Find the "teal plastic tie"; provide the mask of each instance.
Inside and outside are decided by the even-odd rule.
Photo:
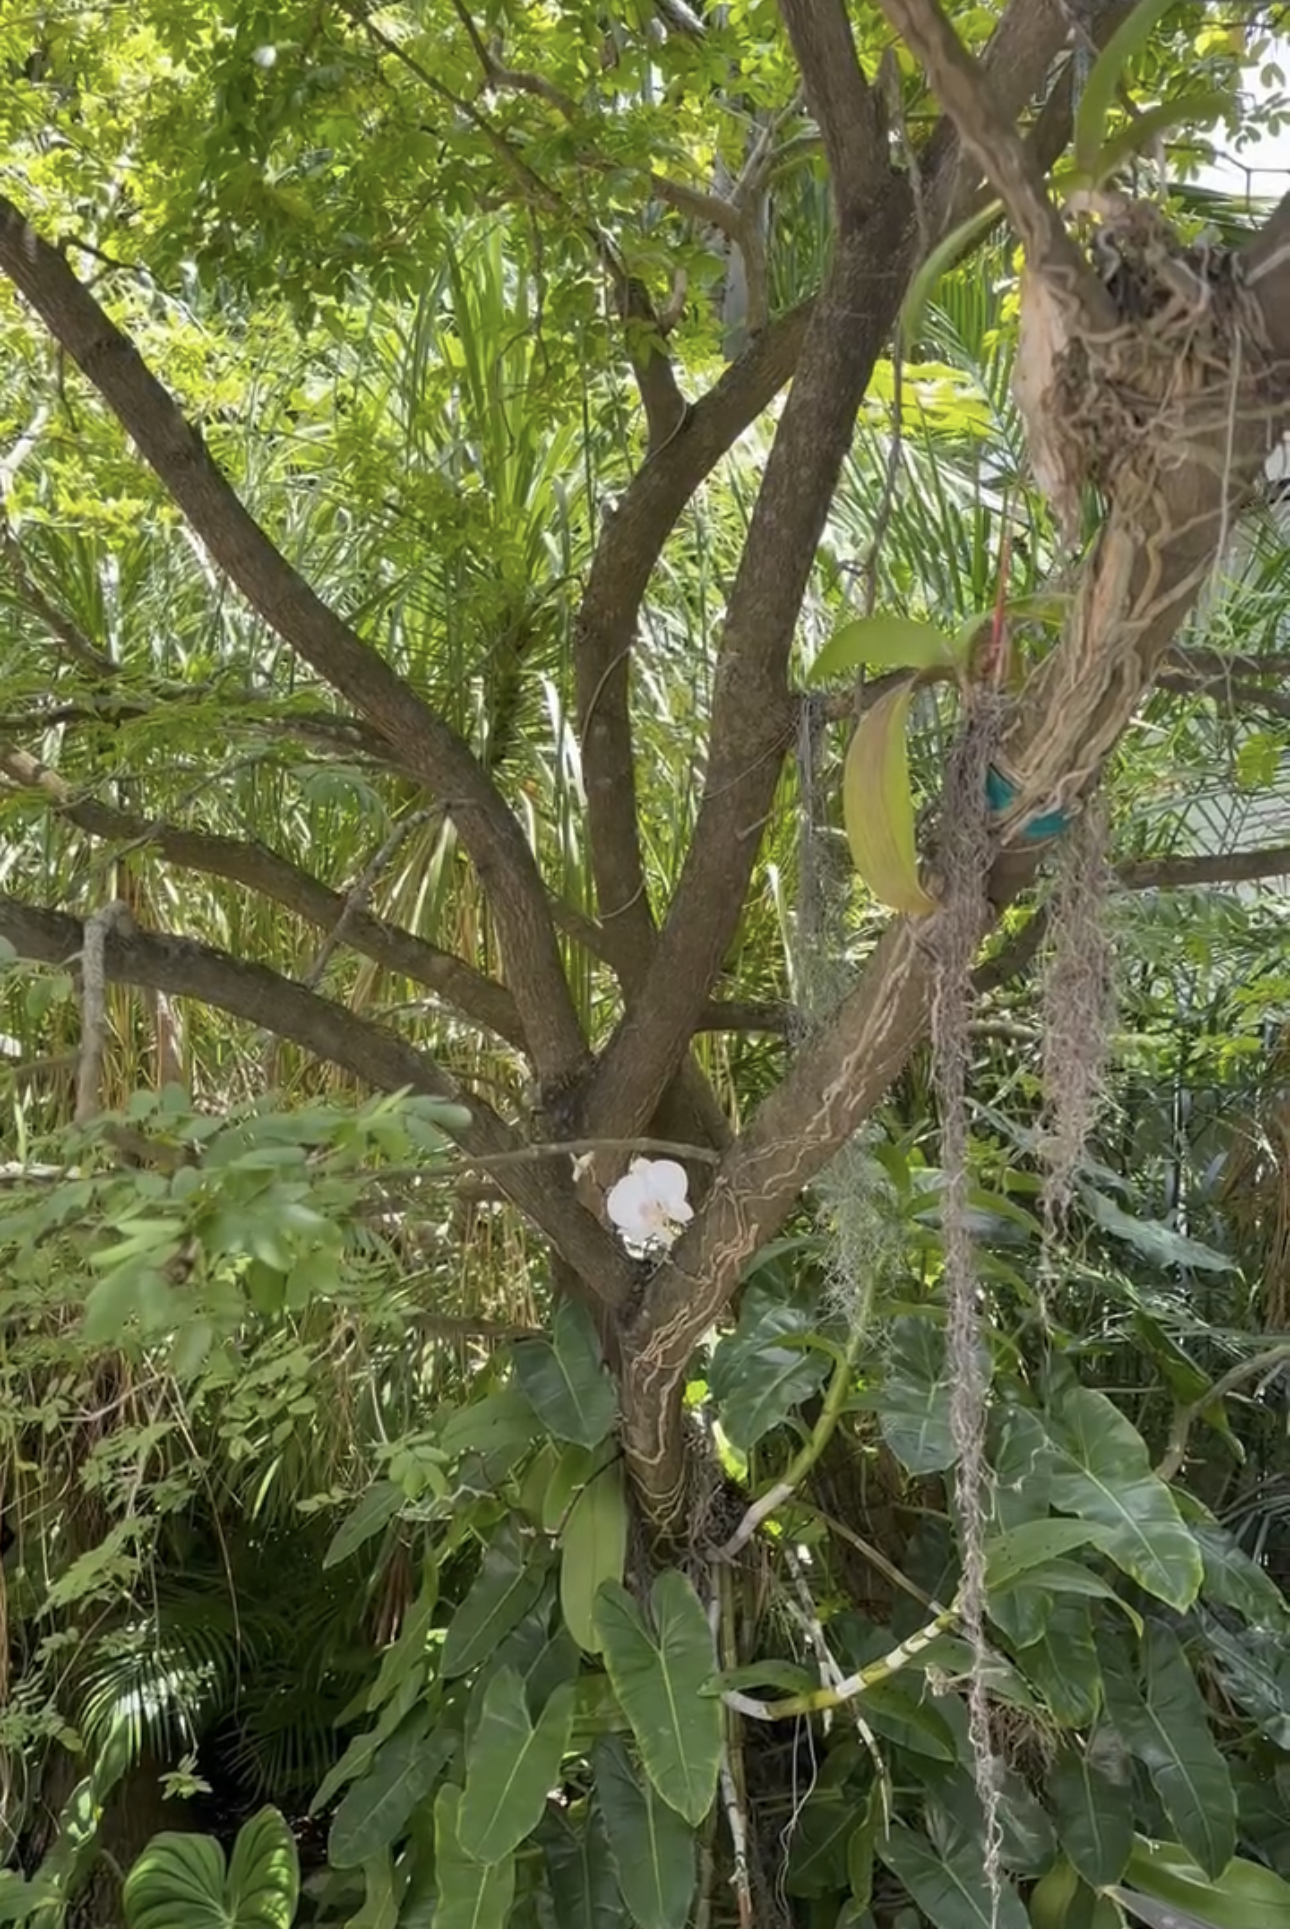
[[[987,799],[991,812],[996,815],[1003,815],[1017,799],[1018,787],[993,765],[987,771]],[[1069,815],[1060,809],[1029,820],[1021,834],[1024,841],[1033,842],[1047,841],[1059,836],[1068,828],[1070,821]]]

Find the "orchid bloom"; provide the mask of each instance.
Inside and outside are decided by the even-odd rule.
[[[686,1223],[694,1217],[686,1197],[688,1182],[683,1166],[672,1160],[652,1160],[638,1157],[633,1159],[629,1172],[609,1189],[606,1202],[609,1215],[627,1246],[643,1251],[659,1247],[670,1248]]]

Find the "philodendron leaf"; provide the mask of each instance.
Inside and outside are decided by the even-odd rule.
[[[932,624],[896,615],[877,615],[853,620],[839,629],[820,651],[811,668],[809,682],[817,683],[864,666],[884,670],[954,671],[958,662],[952,640]]]
[[[299,1865],[294,1838],[278,1810],[266,1806],[241,1827],[226,1873],[223,1851],[211,1837],[167,1832],[154,1837],[134,1864],[124,1886],[123,1901],[127,1929],[292,1929],[299,1893]]]
[[[595,1620],[595,1604],[600,1587],[606,1582],[621,1582],[626,1556],[628,1509],[621,1461],[611,1461],[592,1476],[572,1504],[561,1530],[560,1604],[569,1633],[586,1653],[599,1653],[600,1639]]]
[[[919,882],[915,834],[915,814],[908,767],[906,729],[915,686],[912,681],[891,690],[863,713],[848,749],[843,776],[843,816],[855,869],[876,898],[894,910],[916,916],[928,916],[938,907]]]
[[[942,1332],[927,1319],[909,1316],[893,1322],[879,1410],[880,1427],[889,1448],[910,1472],[918,1474],[941,1471],[952,1465],[957,1455],[950,1415],[951,1390]]]
[[[1148,1914],[1137,1905],[1140,1895],[1183,1913],[1181,1920],[1189,1919],[1202,1929],[1283,1929],[1290,1920],[1290,1884],[1266,1867],[1234,1858],[1218,1878],[1209,1879],[1177,1843],[1150,1842],[1138,1836],[1122,1886],[1114,1892],[1124,1906],[1158,1929],[1161,1921],[1159,1913]]]
[[[1069,1744],[1058,1751],[1049,1770],[1047,1786],[1061,1846],[1074,1869],[1090,1887],[1100,1888],[1121,1880],[1133,1846],[1133,1794],[1126,1781],[1115,1780],[1089,1751]]]
[[[577,1823],[557,1814],[549,1814],[538,1836],[544,1852],[551,1896],[560,1929],[621,1929],[623,1905],[611,1856],[602,1809],[594,1804]]]
[[[468,1746],[466,1783],[458,1815],[458,1840],[466,1853],[482,1863],[496,1863],[512,1852],[538,1825],[568,1747],[575,1702],[575,1687],[569,1682],[554,1688],[535,1725],[529,1720],[524,1681],[514,1668],[504,1667],[489,1679],[478,1725]]]
[[[722,1338],[713,1354],[709,1382],[724,1432],[736,1447],[746,1451],[763,1435],[780,1424],[795,1407],[815,1393],[828,1371],[829,1361],[821,1350],[806,1343],[813,1327],[808,1309],[776,1295],[755,1281],[747,1288],[735,1331]]]
[[[402,1487],[388,1481],[378,1481],[367,1489],[335,1534],[323,1558],[323,1569],[330,1568],[345,1560],[369,1539],[384,1529],[405,1502]]]
[[[490,1543],[477,1577],[448,1627],[440,1668],[445,1679],[464,1674],[491,1656],[500,1642],[534,1605],[545,1581],[545,1564],[538,1546],[524,1542],[509,1519],[503,1522]]]
[[[1108,1397],[1090,1388],[1074,1387],[1064,1394],[1048,1426],[1054,1445],[1060,1449],[1052,1474],[1051,1499],[1055,1509],[1094,1523],[1100,1529],[1098,1540],[1104,1552],[1147,1591],[1182,1612],[1194,1602],[1204,1574],[1200,1551],[1167,1487],[1152,1472],[1146,1447],[1139,1433]]]
[[[446,1729],[426,1734],[423,1709],[414,1709],[397,1731],[376,1752],[368,1769],[350,1786],[332,1821],[328,1844],[328,1861],[337,1868],[357,1868],[396,1841],[417,1805],[429,1795],[452,1754],[456,1738]]]
[[[684,1820],[660,1799],[647,1776],[637,1776],[620,1739],[609,1738],[598,1743],[593,1754],[597,1805],[603,1818],[621,1895],[638,1929],[685,1929],[696,1880],[694,1833]]]
[[[1229,1770],[1211,1735],[1206,1705],[1179,1641],[1169,1628],[1150,1622],[1144,1644],[1144,1694],[1140,1694],[1129,1672],[1110,1657],[1103,1663],[1108,1716],[1128,1749],[1143,1763],[1186,1852],[1211,1878],[1220,1875],[1236,1851],[1236,1798]]]
[[[715,1795],[722,1748],[722,1717],[720,1700],[704,1691],[714,1671],[712,1638],[705,1612],[688,1578],[674,1570],[666,1570],[656,1578],[650,1596],[651,1627],[625,1588],[608,1582],[599,1593],[594,1614],[606,1670],[636,1739],[646,1774],[666,1804],[694,1825],[704,1819]]]
[[[513,1854],[494,1864],[482,1864],[465,1854],[458,1832],[462,1792],[452,1785],[441,1786],[435,1801],[435,1867],[438,1896],[433,1929],[505,1929],[515,1894],[515,1863]]]
[[[551,1341],[537,1339],[520,1343],[514,1353],[515,1371],[521,1387],[547,1431],[557,1439],[587,1448],[597,1446],[613,1428],[617,1412],[617,1399],[613,1381],[605,1368],[594,1327],[586,1308],[567,1298],[556,1311]]]
[[[984,1875],[980,1846],[960,1841],[948,1855],[933,1846],[926,1836],[903,1826],[895,1826],[875,1844],[880,1858],[900,1881],[934,1929],[1028,1929],[1026,1912],[1012,1883],[1004,1883],[997,1914],[992,1914],[991,1899]]]

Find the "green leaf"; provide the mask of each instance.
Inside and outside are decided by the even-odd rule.
[[[357,1868],[399,1839],[414,1809],[429,1795],[455,1749],[456,1737],[445,1728],[426,1735],[423,1709],[414,1709],[399,1729],[376,1751],[370,1767],[349,1788],[332,1821],[328,1844],[328,1861],[337,1868]]]
[[[856,1827],[857,1800],[854,1790],[837,1784],[814,1788],[795,1815],[784,1882],[787,1894],[804,1898],[832,1896],[847,1885],[849,1844]]]
[[[1233,1609],[1254,1625],[1284,1631],[1290,1628],[1290,1604],[1270,1574],[1247,1555],[1232,1535],[1215,1523],[1204,1521],[1190,1524],[1201,1552],[1204,1570],[1204,1594],[1210,1599]]]
[[[520,1389],[507,1387],[473,1402],[451,1416],[443,1427],[439,1445],[451,1459],[468,1452],[491,1453],[503,1447],[527,1445],[539,1438],[542,1428],[530,1402]]]
[[[1101,1530],[1099,1541],[1106,1554],[1146,1590],[1182,1612],[1196,1599],[1203,1575],[1201,1555],[1193,1535],[1182,1520],[1169,1489],[1152,1473],[1144,1441],[1111,1400],[1092,1389],[1074,1386],[1065,1392],[1048,1429],[1060,1452],[1052,1474],[1051,1502],[1057,1510],[1094,1522]]]
[[[876,1842],[879,1855],[935,1929],[1027,1929],[1026,1913],[1013,1886],[1005,1882],[997,1917],[992,1916],[991,1901],[983,1873],[980,1846],[960,1842],[948,1854],[934,1847],[926,1837],[900,1825]]]
[[[1049,1770],[1047,1785],[1061,1847],[1086,1884],[1096,1889],[1120,1881],[1133,1847],[1133,1793],[1127,1781],[1117,1781],[1093,1759],[1091,1752],[1069,1745],[1060,1748]]]
[[[720,1341],[713,1355],[709,1382],[726,1436],[744,1452],[818,1389],[830,1366],[823,1352],[807,1343],[812,1327],[808,1311],[755,1282],[746,1291],[736,1331]]]
[[[884,670],[954,670],[957,660],[952,640],[930,623],[888,614],[856,619],[840,628],[820,651],[812,665],[808,681],[814,685],[863,666]]]
[[[647,1775],[665,1802],[694,1825],[706,1816],[715,1794],[722,1748],[721,1702],[704,1691],[713,1673],[713,1646],[707,1618],[690,1581],[678,1571],[666,1570],[656,1578],[650,1596],[652,1629],[627,1591],[615,1582],[603,1585],[596,1602],[595,1619],[607,1672],[636,1739]]]
[[[589,1481],[614,1455],[608,1444],[594,1450],[567,1444],[561,1452],[551,1473],[542,1501],[541,1525],[545,1533],[555,1535],[563,1528],[575,1497]]]
[[[673,1809],[660,1800],[648,1777],[635,1775],[622,1742],[614,1737],[598,1742],[593,1754],[597,1806],[602,1814],[621,1896],[639,1929],[685,1929],[696,1882],[695,1840],[692,1830]]]
[[[1098,1715],[1102,1699],[1102,1674],[1087,1601],[1077,1597],[1066,1597],[1053,1604],[1042,1638],[1023,1649],[1018,1658],[1028,1680],[1046,1702],[1054,1719],[1062,1726],[1086,1728]]]
[[[954,229],[933,247],[912,278],[901,309],[900,328],[903,341],[909,345],[917,340],[927,306],[938,283],[968,247],[981,238],[1000,220],[1003,211],[1001,202],[992,202]]]
[[[1003,1592],[1031,1570],[1045,1565],[1083,1545],[1099,1543],[1099,1528],[1088,1521],[1049,1518],[1022,1523],[986,1544],[986,1585],[991,1592]]]
[[[268,1806],[249,1819],[240,1830],[226,1874],[223,1850],[211,1837],[167,1832],[155,1835],[133,1865],[122,1892],[127,1929],[291,1929],[299,1894],[299,1867],[294,1839],[280,1812]]]
[[[485,1864],[497,1863],[512,1852],[538,1825],[568,1747],[574,1712],[575,1690],[570,1682],[555,1688],[535,1724],[530,1721],[523,1679],[513,1668],[503,1667],[488,1680],[479,1723],[468,1747],[466,1783],[458,1815],[458,1839],[464,1852]]]
[[[1240,116],[1240,103],[1237,97],[1217,90],[1197,89],[1141,110],[1128,125],[1103,144],[1097,156],[1094,172],[1094,184],[1107,179],[1135,155],[1141,153],[1163,135],[1181,126],[1196,127],[1209,124],[1220,118]]]
[[[1180,1844],[1150,1841],[1138,1836],[1126,1873],[1124,1887],[1114,1892],[1127,1908],[1133,1909],[1135,1891],[1186,1912],[1206,1929],[1283,1929],[1290,1920],[1290,1884],[1264,1866],[1234,1859],[1218,1878],[1210,1878],[1192,1862]],[[1159,1929],[1159,1917],[1147,1918]]]
[[[950,1417],[950,1383],[946,1368],[943,1333],[928,1319],[908,1317],[893,1322],[879,1410],[880,1427],[888,1446],[910,1473],[938,1472],[951,1466],[957,1457]]]
[[[1191,1270],[1230,1271],[1235,1267],[1232,1258],[1157,1221],[1145,1220],[1125,1212],[1102,1194],[1082,1185],[1079,1189],[1081,1201],[1102,1230],[1130,1245],[1153,1264],[1166,1271],[1182,1268]]]
[[[549,1815],[540,1834],[558,1929],[621,1929],[623,1908],[603,1816],[594,1804],[575,1822],[561,1815]]]
[[[1124,1917],[1117,1904],[1108,1896],[1095,1895],[1082,1881],[1070,1863],[1059,1859],[1031,1892],[1029,1907],[1032,1929],[1124,1929]]]
[[[1086,76],[1073,119],[1074,157],[1077,168],[1093,177],[1097,176],[1099,157],[1106,141],[1106,124],[1122,76],[1130,59],[1144,47],[1153,29],[1174,4],[1174,0],[1141,0],[1110,38]]]
[[[1145,1697],[1140,1694],[1126,1667],[1104,1663],[1108,1715],[1125,1744],[1144,1765],[1187,1854],[1211,1877],[1217,1877],[1231,1860],[1236,1844],[1236,1800],[1230,1774],[1210,1732],[1207,1708],[1178,1639],[1167,1627],[1150,1622],[1144,1645]]]
[[[906,730],[915,687],[912,682],[889,691],[863,713],[852,737],[843,771],[843,817],[855,869],[878,901],[903,914],[927,917],[938,907],[919,882],[914,805],[909,775]]]
[[[485,1865],[472,1860],[461,1847],[458,1831],[461,1791],[449,1784],[441,1787],[435,1800],[435,1856],[438,1897],[434,1918],[434,1929],[505,1929],[515,1892],[515,1861],[513,1855],[494,1865]]]
[[[367,1489],[335,1534],[325,1553],[322,1564],[325,1570],[340,1564],[368,1540],[385,1528],[404,1503],[402,1487],[387,1481],[378,1481]]]
[[[535,1604],[545,1581],[545,1564],[538,1546],[523,1543],[509,1518],[501,1524],[487,1550],[478,1575],[450,1623],[444,1644],[440,1671],[447,1680],[466,1673],[490,1657],[497,1646]]]
[[[613,1380],[605,1369],[596,1332],[588,1311],[574,1300],[563,1299],[555,1314],[552,1344],[543,1339],[522,1342],[513,1352],[516,1375],[525,1394],[547,1431],[558,1439],[588,1448],[598,1445],[612,1431],[617,1415],[617,1398]]]
[[[347,1920],[345,1929],[397,1929],[399,1917],[399,1904],[395,1886],[394,1860],[389,1850],[385,1849],[365,1862],[362,1870],[365,1888],[364,1901],[358,1912]]]
[[[847,1876],[854,1908],[858,1913],[867,1910],[872,1898],[876,1840],[883,1813],[882,1787],[875,1781],[870,1793],[863,1820],[853,1830],[848,1840],[846,1855]]]
[[[600,1652],[600,1639],[595,1620],[595,1604],[600,1587],[606,1582],[621,1582],[627,1552],[628,1508],[621,1462],[614,1461],[590,1479],[570,1509],[561,1534],[560,1603],[567,1628],[579,1647],[589,1654]]]

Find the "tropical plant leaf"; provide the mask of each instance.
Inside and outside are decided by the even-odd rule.
[[[466,1783],[458,1814],[458,1840],[465,1853],[486,1864],[499,1863],[537,1827],[567,1751],[574,1713],[575,1691],[571,1682],[556,1687],[535,1723],[530,1722],[523,1679],[513,1668],[503,1667],[488,1680],[478,1726],[468,1746]]]
[[[1064,1727],[1085,1728],[1096,1718],[1102,1703],[1102,1674],[1087,1601],[1078,1597],[1063,1597],[1052,1604],[1042,1638],[1022,1649],[1019,1660],[1028,1681],[1044,1699],[1053,1718]]]
[[[1067,1744],[1056,1753],[1046,1781],[1061,1847],[1078,1874],[1091,1888],[1101,1888],[1120,1880],[1128,1863],[1134,1840],[1132,1793],[1126,1783],[1113,1780],[1085,1750]]]
[[[746,1291],[735,1331],[721,1339],[714,1352],[708,1379],[725,1433],[735,1446],[746,1451],[818,1389],[830,1367],[823,1350],[809,1344],[812,1325],[808,1310],[773,1293],[755,1280]]]
[[[437,1898],[433,1929],[505,1929],[514,1898],[516,1870],[513,1854],[490,1866],[474,1861],[461,1847],[458,1830],[462,1791],[451,1785],[441,1787],[435,1799],[435,1855]]]
[[[574,1299],[563,1299],[556,1310],[551,1343],[541,1339],[521,1342],[514,1351],[515,1372],[523,1391],[547,1431],[559,1440],[589,1448],[597,1446],[612,1430],[617,1414],[617,1397],[612,1379],[604,1365],[594,1326],[586,1309]]]
[[[649,1778],[635,1774],[625,1748],[617,1737],[598,1742],[593,1755],[597,1804],[602,1814],[621,1896],[639,1929],[685,1929],[696,1881],[695,1840],[691,1827],[669,1806],[660,1800]]]
[[[1098,1526],[1102,1549],[1146,1590],[1181,1611],[1194,1601],[1204,1576],[1200,1552],[1193,1535],[1182,1520],[1168,1488],[1152,1473],[1144,1441],[1111,1400],[1093,1389],[1075,1386],[1066,1391],[1048,1425],[1055,1445],[1061,1450],[1052,1474],[1052,1506]]]
[[[948,1854],[933,1846],[927,1837],[903,1826],[893,1826],[885,1837],[879,1836],[876,1847],[880,1858],[903,1885],[934,1929],[1027,1929],[1026,1912],[1013,1886],[1005,1881],[997,1914],[993,1912],[978,1845],[959,1843]]]
[[[843,818],[856,871],[878,901],[899,912],[915,916],[928,916],[938,907],[920,884],[915,836],[915,812],[909,774],[906,731],[915,685],[911,682],[893,689],[864,711],[852,737],[843,771]]]
[[[584,1486],[569,1511],[560,1536],[560,1604],[568,1631],[586,1653],[600,1652],[600,1637],[594,1615],[598,1591],[605,1582],[621,1583],[625,1563],[628,1527],[628,1507],[621,1463],[614,1461],[603,1467]]]
[[[509,1517],[498,1529],[488,1547],[476,1579],[449,1624],[440,1667],[445,1679],[465,1674],[487,1658],[537,1601],[546,1579],[545,1563],[537,1544],[524,1544]]]
[[[594,1802],[576,1822],[561,1815],[550,1815],[540,1833],[556,1920],[562,1929],[621,1929],[623,1903],[616,1877],[602,1811]]]
[[[1032,1929],[1124,1929],[1124,1915],[1112,1897],[1095,1895],[1083,1882],[1069,1862],[1059,1858],[1037,1884],[1030,1896],[1029,1910]]]
[[[401,1487],[390,1481],[378,1481],[368,1488],[336,1532],[324,1556],[322,1566],[327,1569],[343,1562],[368,1540],[385,1528],[404,1503],[404,1494]]]
[[[818,683],[865,666],[883,670],[953,671],[957,661],[953,641],[931,623],[889,614],[854,619],[843,626],[824,645],[812,665],[809,682]]]
[[[714,1672],[712,1638],[705,1612],[688,1578],[673,1569],[658,1575],[650,1592],[651,1628],[627,1591],[615,1582],[602,1586],[594,1611],[606,1670],[635,1737],[646,1773],[665,1803],[693,1825],[705,1818],[715,1794],[722,1748],[722,1704],[706,1690]]]
[[[927,308],[938,283],[960,257],[1002,219],[1003,210],[1001,202],[991,201],[977,213],[956,227],[932,248],[912,278],[901,309],[900,331],[905,344],[917,342]]]
[[[1107,1658],[1103,1664],[1108,1715],[1126,1746],[1143,1763],[1186,1852],[1211,1878],[1220,1875],[1235,1852],[1237,1815],[1235,1794],[1229,1771],[1213,1739],[1205,1703],[1177,1637],[1162,1624],[1150,1622],[1144,1644],[1144,1695],[1140,1694],[1126,1668]]]
[[[519,1387],[505,1387],[471,1402],[449,1417],[442,1430],[440,1446],[451,1459],[468,1452],[490,1453],[503,1447],[528,1445],[540,1436],[542,1428],[530,1402]]]
[[[294,1838],[280,1812],[268,1806],[249,1819],[240,1829],[226,1873],[224,1853],[212,1837],[165,1832],[153,1837],[130,1870],[122,1893],[127,1929],[291,1929],[299,1894],[299,1864]]]
[[[880,1426],[888,1447],[911,1473],[937,1472],[951,1466],[957,1457],[950,1416],[950,1383],[946,1366],[943,1333],[929,1320],[910,1316],[893,1322],[879,1409]]]
[[[1209,1878],[1178,1844],[1150,1841],[1137,1837],[1122,1886],[1114,1892],[1125,1907],[1136,1912],[1138,1893],[1186,1914],[1204,1929],[1283,1929],[1290,1920],[1290,1884],[1265,1866],[1234,1858],[1218,1878]],[[1157,1929],[1164,1929],[1159,1917],[1143,1917]]]
[[[1022,1523],[988,1543],[985,1551],[987,1564],[986,1583],[990,1591],[1003,1592],[1033,1569],[1045,1566],[1081,1546],[1099,1543],[1099,1528],[1089,1521],[1050,1518]]]
[[[350,1786],[332,1821],[328,1845],[328,1861],[337,1868],[358,1868],[399,1838],[415,1808],[428,1797],[455,1749],[455,1737],[445,1729],[427,1734],[424,1710],[415,1708],[400,1728],[377,1750],[368,1770]]]

